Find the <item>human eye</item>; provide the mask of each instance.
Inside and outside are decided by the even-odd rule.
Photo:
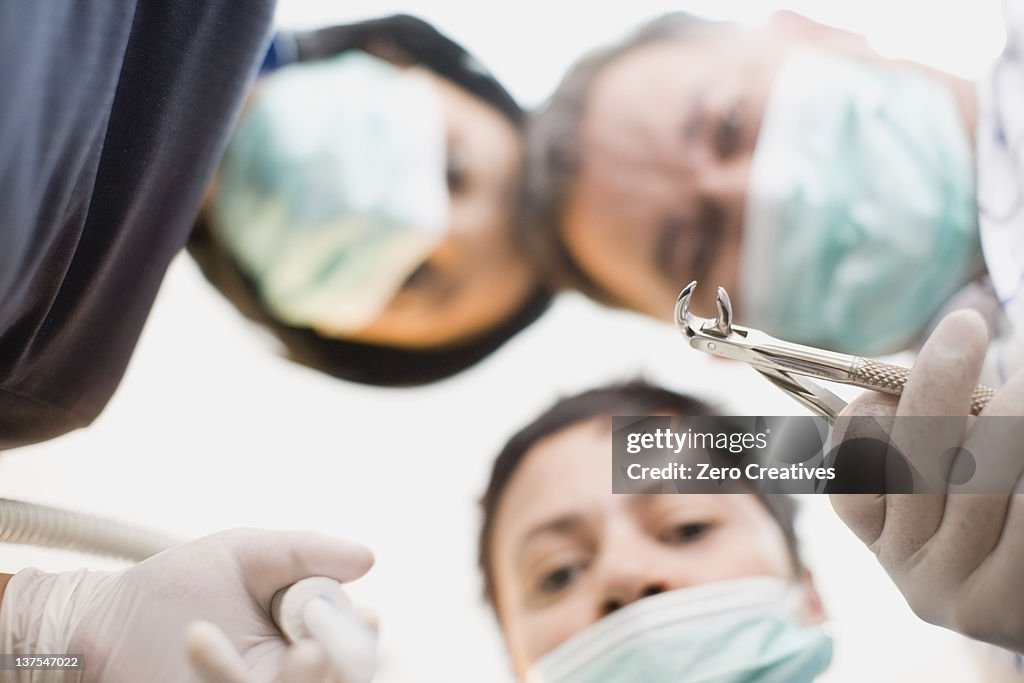
[[[465,153],[457,143],[450,141],[447,147],[446,160],[446,181],[450,195],[459,195],[466,191],[469,184],[469,168]]]
[[[406,277],[399,288],[401,292],[407,292],[421,290],[427,287],[437,277],[437,269],[429,260],[425,260]]]
[[[714,132],[714,145],[716,153],[722,158],[728,158],[738,151],[742,137],[744,122],[744,114],[741,102],[737,102],[727,108],[719,120]]]
[[[715,526],[710,522],[704,521],[689,521],[681,523],[673,524],[663,531],[661,535],[661,541],[669,545],[683,545],[696,542],[706,537]]]
[[[549,597],[557,595],[569,587],[582,575],[586,568],[586,564],[582,560],[559,565],[549,570],[542,572],[537,582],[536,589],[539,594]]]

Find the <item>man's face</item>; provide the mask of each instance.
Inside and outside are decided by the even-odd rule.
[[[495,518],[491,546],[495,604],[516,672],[522,676],[532,662],[565,640],[610,613],[645,596],[704,583],[757,575],[794,579],[794,571],[783,532],[765,507],[751,494],[709,495],[612,495],[612,438],[607,419],[595,419],[569,427],[538,442],[526,455],[505,490]]]
[[[775,78],[786,59],[797,49],[811,47],[893,69],[909,69],[946,83],[957,102],[968,136],[973,131],[976,111],[970,84],[920,65],[883,59],[873,52],[863,37],[820,24],[791,13],[778,13],[764,29],[723,29],[704,36],[668,40],[636,48],[606,64],[591,84],[580,129],[580,170],[567,198],[561,236],[577,264],[598,286],[629,309],[664,319],[670,318],[678,291],[693,279],[713,285],[697,291],[712,293],[722,285],[741,302],[738,272],[749,177],[755,145]],[[704,316],[714,311],[710,298],[694,301],[693,308]]]
[[[678,292],[690,279],[705,280],[735,293],[747,184],[754,147],[773,79],[787,53],[787,44],[766,31],[743,31],[736,29],[704,38],[665,41],[637,48],[607,65],[593,82],[581,127],[581,169],[567,202],[563,232],[565,243],[581,268],[603,288],[633,310],[663,318],[669,317]]]

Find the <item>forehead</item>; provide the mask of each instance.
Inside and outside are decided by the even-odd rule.
[[[583,164],[601,159],[643,167],[677,158],[677,149],[666,149],[667,135],[681,140],[685,132],[683,115],[695,106],[712,107],[737,98],[759,100],[765,97],[779,62],[792,47],[792,41],[765,29],[727,28],[692,37],[669,38],[633,48],[611,60],[598,71],[587,93],[581,129]]]
[[[612,453],[611,418],[599,417],[569,426],[537,442],[526,454],[507,485],[498,510],[494,528],[495,546],[514,543],[520,534],[540,522],[583,504],[600,504],[609,498],[612,488],[611,457]]]
[[[678,40],[656,43],[638,47],[613,59],[595,77],[586,101],[585,114],[585,131],[592,136],[596,130],[609,128],[625,134],[634,134],[640,131],[639,122],[658,119],[664,105],[684,104],[687,96],[701,89],[719,68],[709,54],[725,49],[715,41],[702,40],[699,44]],[[651,107],[656,103],[663,106]]]
[[[712,88],[721,88],[750,48],[740,45],[727,34],[722,36],[662,41],[635,48],[615,58],[603,67],[594,79],[587,97],[582,125],[584,156],[616,153],[632,159],[644,151],[647,158],[660,152],[659,126],[676,123],[682,110]]]

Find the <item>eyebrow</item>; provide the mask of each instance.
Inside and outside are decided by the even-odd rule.
[[[692,223],[678,216],[670,215],[662,219],[653,247],[654,248],[653,261],[658,272],[667,280],[673,280],[677,278],[675,257],[680,248],[680,241],[686,239],[689,234],[693,232]],[[698,263],[698,250],[692,250],[692,255],[689,267],[697,271],[703,268],[702,264]],[[694,275],[692,279],[700,280],[699,272]]]
[[[697,247],[694,251],[693,263],[696,274],[696,279],[703,279],[704,273],[718,251],[725,227],[725,218],[722,206],[714,201],[706,200],[700,202],[698,238]]]
[[[691,99],[686,113],[684,118],[683,133],[684,138],[689,144],[698,141],[700,137],[700,133],[704,130],[706,119],[706,108],[699,104],[698,99],[699,96]]]
[[[675,247],[681,232],[680,220],[672,215],[662,220],[654,244],[653,261],[659,273],[666,278],[672,277],[672,262],[671,255],[675,253]]]
[[[431,305],[439,308],[445,306],[456,297],[461,288],[461,281],[465,278],[460,274],[450,276],[434,266],[428,258],[423,264],[430,268],[431,273],[428,279],[421,288],[421,295],[427,298]]]
[[[677,216],[671,215],[663,219],[654,244],[653,260],[659,273],[668,280],[673,280],[678,276],[673,272],[675,263],[674,257],[679,248],[679,240],[690,239],[695,246],[691,246],[687,270],[692,274],[685,278],[699,281],[704,279],[719,248],[725,226],[722,209],[715,201],[700,201],[699,216],[695,222]]]
[[[697,86],[690,95],[687,104],[687,109],[684,115],[683,134],[685,140],[690,143],[699,141],[701,134],[705,129],[708,116],[708,109],[705,105],[710,87],[706,83]]]
[[[570,535],[579,531],[586,523],[584,516],[578,513],[568,513],[540,523],[536,525],[523,534],[520,540],[520,545],[524,545],[537,537],[548,534],[565,535]]]

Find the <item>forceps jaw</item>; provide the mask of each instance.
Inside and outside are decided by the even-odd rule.
[[[674,317],[677,328],[688,338],[692,338],[696,335],[699,324],[695,326],[696,317],[689,312],[689,303],[693,293],[697,285],[697,281],[692,281],[682,289],[677,299],[674,311]]]
[[[751,346],[748,336],[752,331],[732,324],[732,306],[728,295],[724,288],[718,287],[716,301],[718,316],[713,319],[704,318],[693,314],[688,307],[698,282],[694,281],[683,288],[677,300],[675,310],[675,322],[680,332],[689,339],[691,347],[709,354],[749,363],[756,363],[756,355]]]
[[[833,369],[841,373],[846,360],[836,355],[807,348],[814,353],[803,357],[800,346],[786,344],[760,332],[733,325],[732,305],[727,292],[721,287],[717,287],[716,302],[718,314],[715,319],[703,318],[690,313],[689,305],[697,284],[694,280],[680,292],[675,309],[675,321],[678,328],[689,340],[692,347],[717,356],[746,362],[766,378],[804,406],[824,417],[832,423],[847,403],[827,389],[809,380],[794,375],[787,371],[788,367],[801,368],[816,376],[829,379]]]
[[[690,301],[697,285],[697,281],[691,281],[679,294],[675,308],[675,319],[678,329],[691,339],[702,333],[725,339],[735,332],[732,325],[733,314],[731,301],[727,292],[723,287],[718,287],[716,294],[717,317],[713,319],[702,318],[693,314],[689,310]]]
[[[781,372],[802,374],[824,380],[849,383],[851,379],[851,369],[856,358],[842,354],[779,340],[761,331],[732,324],[732,308],[728,294],[719,286],[716,301],[719,312],[717,319],[705,319],[689,312],[689,303],[696,286],[695,280],[685,287],[678,297],[675,312],[677,328],[690,340],[691,347],[717,356],[745,362],[760,368],[766,368]]]

